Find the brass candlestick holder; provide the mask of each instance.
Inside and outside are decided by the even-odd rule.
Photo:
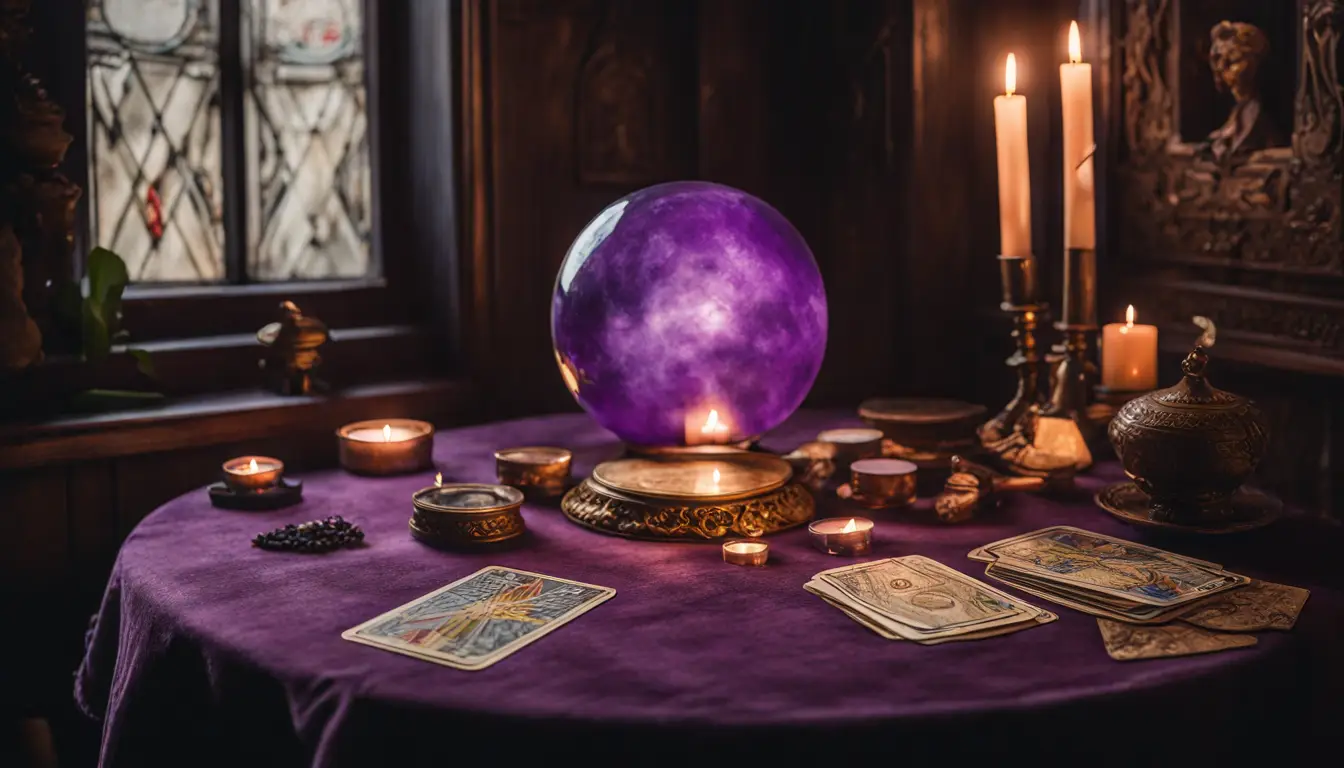
[[[1039,319],[1046,314],[1049,306],[1037,300],[1036,276],[1034,258],[999,255],[998,259],[1003,292],[1000,309],[1012,316],[1014,325],[1012,333],[1016,348],[1004,363],[1015,372],[1018,381],[1015,394],[999,413],[976,429],[982,445],[988,446],[998,442],[1022,428],[1034,409],[1042,404],[1039,382],[1039,373],[1042,360],[1038,350],[1035,333]]]
[[[1078,470],[1086,469],[1093,464],[1092,448],[1104,440],[1104,432],[1090,412],[1093,387],[1097,378],[1097,368],[1089,358],[1089,337],[1097,332],[1095,297],[1096,291],[1095,250],[1069,247],[1066,251],[1062,320],[1053,326],[1064,334],[1063,342],[1054,348],[1046,363],[1052,365],[1049,400],[1040,412],[1034,442],[1037,447],[1054,455],[1070,457]]]

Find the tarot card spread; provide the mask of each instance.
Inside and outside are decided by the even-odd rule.
[[[852,619],[887,639],[904,639],[927,645],[960,640],[970,640],[1010,633],[1055,620],[1055,615],[1036,608],[932,560],[919,556],[908,556],[841,567],[816,574],[804,587],[841,610]]]
[[[613,589],[498,566],[490,566],[343,632],[341,638],[464,670],[480,670],[500,660],[615,595]]]
[[[985,574],[1026,593],[1096,616],[1109,654],[1119,660],[1157,658],[1210,652],[1254,645],[1255,638],[1221,633],[1291,628],[1309,595],[1307,590],[1254,580],[1224,570],[1217,564],[1067,526],[1056,526],[996,542],[971,551],[968,557],[988,563]]]

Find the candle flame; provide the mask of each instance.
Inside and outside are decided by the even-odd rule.
[[[1136,316],[1134,305],[1129,305],[1126,311],[1126,327],[1133,327]]]
[[[435,478],[435,487],[442,487],[442,473],[436,473]]]
[[[385,424],[382,430],[385,443],[386,442],[390,442],[391,438],[391,433],[390,424]]]
[[[712,434],[725,430],[727,426],[721,426],[718,411],[715,409],[711,409],[704,424],[701,429],[702,434]]]
[[[1070,62],[1076,64],[1082,62],[1080,34],[1078,25],[1076,21],[1071,21],[1069,33],[1069,39],[1068,43]]]
[[[713,481],[716,485],[719,484],[721,476],[720,474],[720,470],[716,468],[713,471]]]
[[[1010,96],[1014,95],[1016,89],[1017,73],[1017,66],[1015,54],[1009,53],[1007,57],[1005,69],[1005,87],[1006,95]]]
[[[251,459],[249,463],[248,470],[249,473],[255,473],[258,471],[258,467],[257,463],[255,459]]]
[[[851,518],[847,523],[842,529],[841,533],[851,533],[856,531],[857,527],[855,519]]]

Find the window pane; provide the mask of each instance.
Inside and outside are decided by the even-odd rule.
[[[87,17],[88,59],[88,109],[90,128],[90,203],[93,243],[113,249],[125,259],[133,282],[216,281],[224,277],[217,40],[215,0],[90,0]]]
[[[247,111],[249,210],[248,275],[253,279],[266,281],[367,276],[370,272],[371,192],[362,43],[362,8],[360,0],[247,0],[249,48],[244,57],[248,70],[249,94]]]

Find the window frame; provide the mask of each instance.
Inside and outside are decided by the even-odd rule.
[[[422,323],[410,303],[395,299],[414,279],[399,261],[387,255],[404,247],[385,217],[385,210],[400,205],[399,190],[387,182],[399,174],[387,170],[384,125],[389,91],[394,97],[398,90],[386,85],[394,69],[383,65],[394,45],[380,44],[383,31],[395,28],[396,4],[364,0],[363,46],[371,180],[371,214],[370,261],[376,276],[325,280],[247,281],[244,268],[247,258],[246,141],[243,126],[247,85],[243,76],[243,0],[220,0],[219,68],[221,108],[222,170],[226,195],[223,199],[226,283],[131,283],[124,294],[124,324],[134,343],[253,332],[272,319],[280,300],[288,300],[334,327],[406,325]],[[66,111],[66,130],[75,136],[62,171],[83,190],[89,190],[86,11],[89,0],[63,0],[52,5],[69,6],[67,13],[78,19],[78,81],[76,97],[61,99]],[[82,274],[84,258],[92,247],[90,198],[85,193],[77,206],[73,274]]]

